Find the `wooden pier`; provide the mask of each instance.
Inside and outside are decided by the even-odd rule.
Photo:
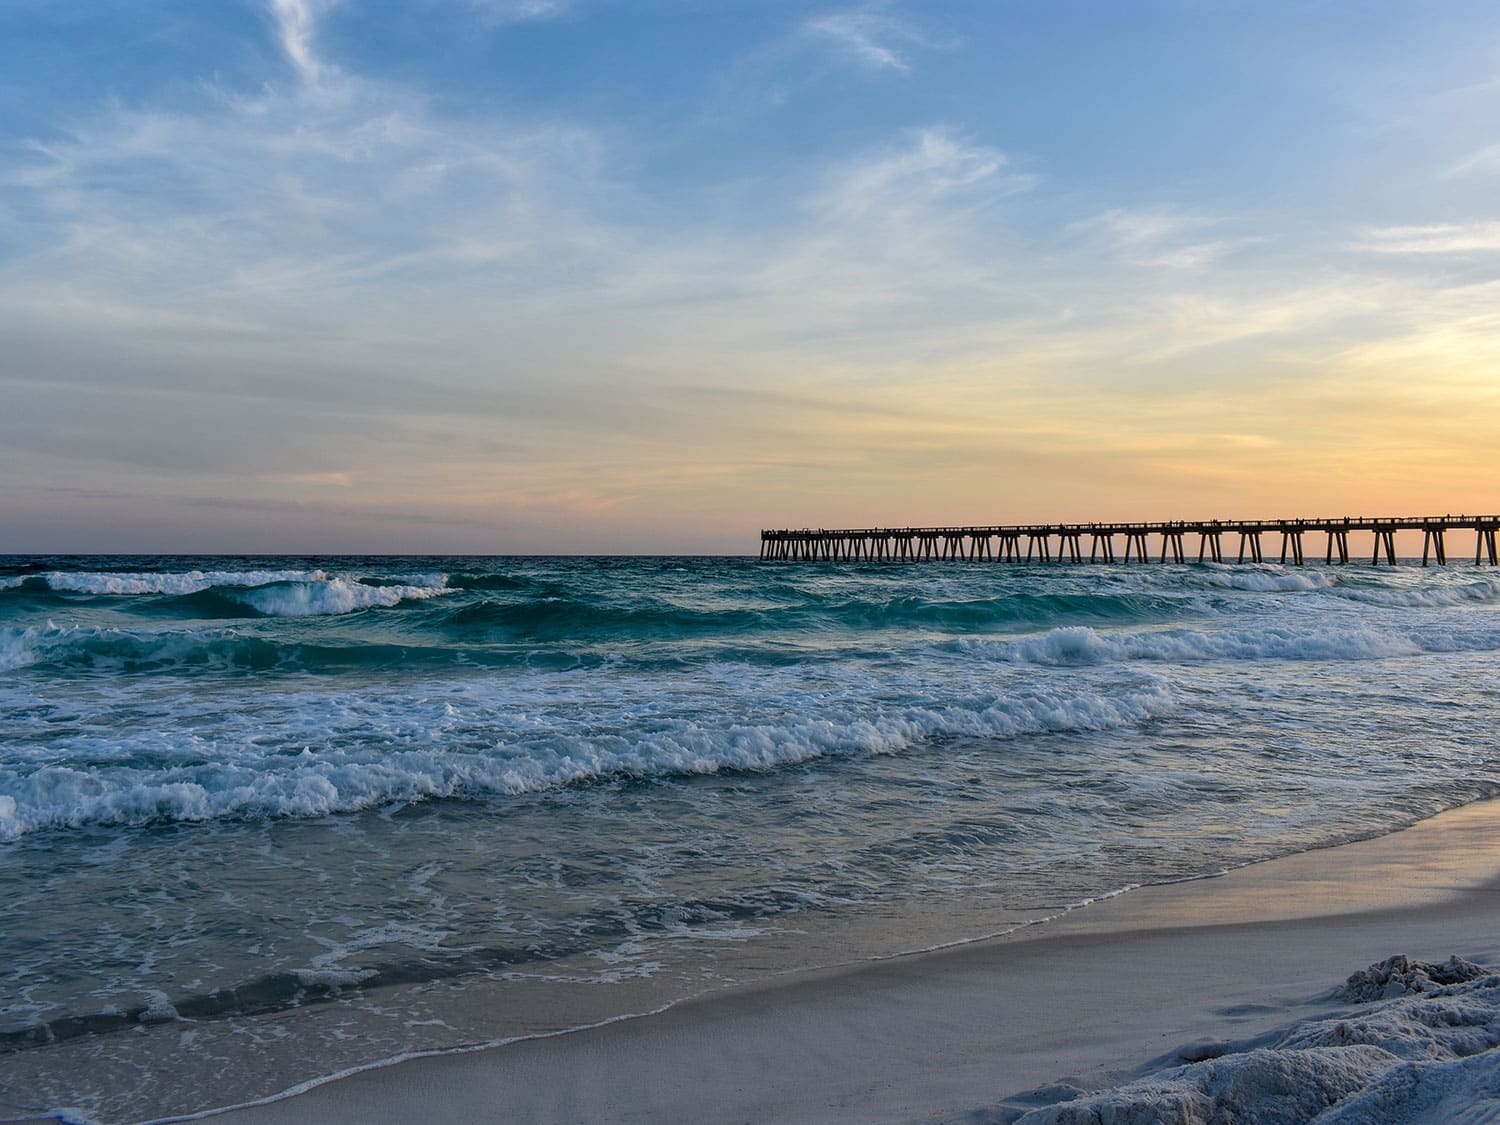
[[[1475,532],[1474,565],[1500,565],[1497,543],[1500,515],[1420,517],[1077,523],[911,528],[762,530],[760,558],[767,561],[852,562],[986,561],[1016,563],[1090,563],[1190,561],[1190,546],[1196,546],[1196,561],[1259,563],[1269,560],[1303,566],[1308,558],[1304,536],[1324,535],[1323,562],[1345,564],[1351,562],[1350,533],[1370,533],[1373,540],[1370,563],[1396,565],[1395,535],[1400,531],[1423,532],[1422,565],[1449,563],[1445,535],[1453,530]],[[1278,555],[1267,551],[1261,537],[1280,535]]]

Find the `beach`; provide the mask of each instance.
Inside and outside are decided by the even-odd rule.
[[[1035,930],[965,946],[804,975],[679,1006],[660,1014],[486,1051],[415,1060],[330,1082],[292,1098],[218,1117],[241,1125],[412,1120],[897,1122],[1001,1120],[1000,1110],[1026,1108],[1028,1092],[1064,1081],[1085,1089],[1110,1086],[1176,1059],[1178,1049],[1246,1039],[1289,1024],[1353,1009],[1328,996],[1352,972],[1397,952],[1439,962],[1454,954],[1494,966],[1500,954],[1500,801],[1461,808],[1389,836],[1254,865],[1217,878],[1141,889],[1090,906]]]

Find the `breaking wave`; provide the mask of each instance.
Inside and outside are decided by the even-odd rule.
[[[373,608],[391,608],[405,601],[423,600],[452,592],[445,574],[413,574],[371,578],[328,574],[322,570],[275,570],[217,571],[194,570],[180,573],[81,572],[56,571],[39,576],[18,578],[9,584],[12,589],[40,587],[55,593],[146,601],[150,604],[131,608],[136,612],[212,618],[268,616],[273,617],[320,616],[343,614]]]
[[[1260,566],[1232,567],[1225,564],[1204,564],[1203,581],[1220,588],[1251,592],[1286,592],[1324,590],[1336,586],[1339,582],[1337,575],[1324,571],[1293,571],[1278,567],[1274,569]]]
[[[332,639],[325,642],[279,640],[255,635],[243,628],[143,631],[108,627],[52,626],[0,627],[0,671],[35,667],[76,672],[133,674],[266,672],[331,673],[367,673],[386,669],[504,667],[567,669],[600,665],[604,657],[586,651],[521,649],[495,645],[471,649],[432,645]]]
[[[138,596],[160,594],[189,594],[215,587],[252,587],[284,582],[327,582],[327,575],[321,570],[304,571],[297,570],[210,571],[195,570],[181,573],[51,572],[40,577],[52,590],[97,595],[120,596]]]
[[[1500,582],[1490,579],[1481,579],[1453,585],[1413,588],[1346,586],[1334,591],[1338,596],[1371,605],[1404,608],[1442,607],[1493,603],[1500,600]]]
[[[1484,651],[1500,647],[1500,633],[1482,631],[1462,637],[1446,633],[1435,636],[1358,627],[1338,631],[1313,631],[1287,626],[1231,630],[1162,630],[1102,633],[1090,628],[1077,626],[1052,630],[1036,636],[1012,640],[960,638],[951,643],[957,650],[1002,661],[1048,665],[1075,665],[1135,661],[1186,662],[1256,660],[1348,661],[1412,656],[1431,652]]]
[[[342,578],[319,581],[286,581],[258,586],[237,596],[245,603],[266,616],[284,617],[333,615],[380,607],[389,608],[408,600],[423,600],[452,592],[440,585],[373,585]]]
[[[1164,684],[1148,681],[1112,693],[1034,689],[1007,695],[872,706],[855,692],[810,713],[795,694],[766,702],[767,719],[745,720],[738,700],[692,715],[668,708],[652,716],[653,701],[625,694],[579,713],[534,694],[495,698],[484,688],[460,695],[433,685],[428,698],[366,696],[355,700],[301,695],[263,700],[254,717],[214,715],[217,737],[211,746],[195,735],[193,716],[181,713],[167,729],[115,735],[104,755],[83,737],[52,763],[0,769],[0,840],[49,829],[325,815],[432,799],[516,795],[618,777],[644,779],[735,771],[768,771],[825,757],[895,754],[927,740],[958,737],[1009,739],[1054,732],[1093,731],[1137,724],[1174,713],[1176,698]]]

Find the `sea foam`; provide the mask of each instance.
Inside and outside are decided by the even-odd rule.
[[[287,617],[343,614],[371,608],[395,606],[404,600],[422,600],[453,592],[441,585],[370,585],[338,577],[319,581],[283,581],[258,587],[235,595],[237,599],[268,616]]]
[[[1251,569],[1242,571],[1210,571],[1210,581],[1217,585],[1246,592],[1289,592],[1327,589],[1336,583],[1336,578],[1330,574],[1318,572],[1267,571]]]
[[[42,632],[34,627],[8,627],[0,627],[0,671],[12,670],[28,666],[36,661],[38,652],[38,639]]]
[[[598,689],[594,706],[580,709],[548,691],[499,693],[481,686],[464,693],[436,683],[409,695],[263,693],[252,715],[223,714],[184,699],[169,724],[114,734],[105,748],[86,735],[60,746],[52,762],[33,756],[24,766],[0,768],[0,838],[11,839],[39,830],[99,825],[135,826],[167,821],[317,816],[435,798],[522,794],[615,776],[642,778],[714,774],[726,770],[765,771],[825,757],[892,754],[937,737],[1009,738],[1055,732],[1100,730],[1139,723],[1175,712],[1175,695],[1163,684],[1144,680],[1133,688],[1104,692],[1035,688],[1008,694],[872,705],[860,698],[831,698],[812,708],[794,696],[764,700],[765,719],[746,720],[755,710],[738,701],[684,715],[666,683],[658,700]],[[212,724],[211,740],[196,733],[204,718]]]
[[[1335,591],[1338,596],[1370,605],[1403,608],[1443,607],[1493,603],[1500,599],[1500,583],[1489,578],[1459,584],[1418,588],[1346,586]]]
[[[255,587],[273,583],[302,581],[317,582],[325,581],[327,577],[322,570],[281,570],[213,571],[194,570],[182,573],[60,572],[42,575],[48,586],[53,590],[97,595],[134,596],[161,594],[189,594],[216,587]]]
[[[1084,626],[1068,626],[1021,639],[959,638],[953,645],[962,651],[1002,661],[1050,666],[1081,665],[1136,661],[1184,663],[1273,659],[1290,660],[1356,660],[1411,656],[1430,650],[1405,633],[1354,626],[1340,631],[1313,632],[1288,626],[1240,628],[1224,627],[1211,631],[1182,629],[1103,632]]]
[[[53,572],[43,576],[50,590],[101,596],[138,597],[152,595],[186,596],[216,589],[264,616],[283,617],[335,615],[373,608],[392,607],[406,600],[421,600],[452,592],[444,574],[415,574],[371,582],[317,570],[190,571],[181,573]]]

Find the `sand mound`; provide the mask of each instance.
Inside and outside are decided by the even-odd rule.
[[[1417,962],[1398,955],[1355,974],[1333,994],[1333,1000],[1372,1006],[1355,1014],[1303,1023],[1205,1060],[1166,1069],[1116,1089],[1046,1106],[1021,1115],[1016,1125],[1358,1125],[1500,1122],[1500,977],[1457,957],[1439,965]]]
[[[1333,999],[1355,1003],[1360,1003],[1418,993],[1430,993],[1444,987],[1467,982],[1489,975],[1489,970],[1455,955],[1440,964],[1413,961],[1404,955],[1396,955],[1350,976],[1344,985],[1334,992]]]

